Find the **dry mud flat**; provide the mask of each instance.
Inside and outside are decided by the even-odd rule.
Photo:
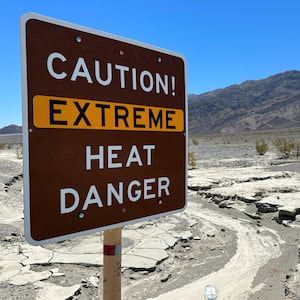
[[[276,133],[208,136],[197,138],[198,145],[191,143],[189,151],[194,152],[197,162],[197,168],[189,171],[189,205],[183,213],[143,223],[127,226],[123,229],[122,270],[122,299],[204,299],[204,287],[208,284],[214,284],[218,291],[218,299],[260,299],[265,300],[300,299],[300,291],[299,264],[300,224],[298,216],[300,205],[300,160],[281,160],[270,143]],[[23,225],[22,180],[22,161],[16,158],[15,149],[0,150],[0,201],[1,205],[0,218],[0,299],[101,299],[102,263],[102,237],[101,233],[42,247],[33,247],[24,242]],[[270,148],[265,156],[256,155],[255,141],[262,138],[266,140]],[[299,132],[281,133],[299,140]]]

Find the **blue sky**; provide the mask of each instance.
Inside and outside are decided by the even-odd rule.
[[[27,12],[33,12],[146,43],[180,53],[185,57],[187,64],[187,92],[197,94],[239,83],[249,79],[261,79],[277,73],[289,70],[300,70],[300,0],[187,0],[183,1],[175,0],[154,0],[150,1],[138,0],[127,1],[109,0],[1,0],[2,11],[0,20],[1,42],[0,71],[1,93],[0,128],[10,124],[22,125],[21,99],[20,52],[20,41],[19,22],[22,15]]]

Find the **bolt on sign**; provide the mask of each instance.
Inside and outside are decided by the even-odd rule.
[[[23,125],[25,232],[28,243],[38,245],[53,242],[171,214],[183,210],[186,204],[186,106],[185,63],[183,57],[175,53],[134,41],[35,14],[25,14],[21,21],[22,84],[23,92]]]

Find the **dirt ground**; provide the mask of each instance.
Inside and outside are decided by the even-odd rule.
[[[181,299],[205,299],[203,293],[203,285],[214,283],[218,291],[218,299],[256,299],[267,300],[300,299],[300,256],[299,252],[300,238],[300,223],[295,220],[284,225],[276,222],[277,211],[256,215],[253,210],[255,202],[251,203],[244,202],[235,195],[216,194],[214,188],[221,187],[221,181],[206,175],[208,171],[222,177],[222,186],[233,185],[229,175],[236,169],[243,177],[243,172],[249,172],[249,168],[253,168],[253,181],[257,172],[287,174],[289,180],[297,180],[300,169],[300,159],[281,159],[272,142],[277,135],[300,141],[300,131],[290,131],[215,135],[190,138],[189,151],[194,154],[196,161],[196,169],[189,171],[189,177],[199,180],[199,186],[190,185],[189,194],[189,205],[186,211],[180,214],[158,219],[123,230],[123,247],[131,242],[128,234],[131,229],[145,231],[163,228],[170,224],[175,224],[171,229],[174,236],[179,236],[175,243],[165,250],[167,255],[151,268],[122,268],[122,299]],[[61,296],[57,291],[57,299],[102,299],[102,265],[85,263],[37,263],[29,264],[29,269],[40,274],[49,270],[58,269],[61,276],[48,276],[44,279],[28,280],[21,284],[14,284],[12,279],[14,275],[9,276],[5,258],[12,254],[12,259],[19,259],[20,254],[26,255],[22,248],[26,246],[23,227],[22,170],[22,160],[18,158],[16,146],[0,150],[0,202],[1,206],[0,219],[0,299],[47,299],[45,284],[50,288],[75,286],[68,296]],[[269,146],[268,152],[263,156],[258,155],[255,149],[255,142],[264,139]],[[67,241],[55,244],[61,253],[70,248],[70,243]],[[300,188],[299,180],[289,192],[296,193]],[[98,240],[101,249],[102,233],[94,235]],[[199,287],[199,298],[194,296],[197,283]],[[267,176],[256,180],[265,181],[267,191]],[[179,235],[187,230],[190,234],[185,237]],[[271,177],[273,183],[277,179]]]

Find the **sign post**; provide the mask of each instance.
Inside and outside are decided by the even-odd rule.
[[[122,236],[122,228],[117,228],[110,230],[104,231],[103,258],[103,300],[121,300],[121,248],[122,244],[121,240]]]

